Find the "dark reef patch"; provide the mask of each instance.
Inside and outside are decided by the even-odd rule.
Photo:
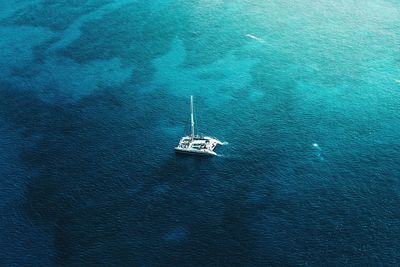
[[[110,12],[100,19],[88,22],[82,28],[82,36],[66,48],[59,51],[62,55],[67,56],[79,62],[101,59],[109,59],[118,57],[137,66],[141,69],[151,71],[151,62],[158,57],[167,53],[174,38],[182,38],[186,49],[186,58],[184,64],[187,68],[211,63],[220,59],[247,43],[243,36],[247,33],[241,28],[229,31],[224,30],[223,25],[234,25],[233,21],[245,19],[244,15],[239,12],[230,16],[222,15],[226,10],[225,4],[219,5],[213,11],[220,15],[206,13],[204,9],[197,11],[198,1],[178,1],[169,4],[167,8],[162,8],[150,10],[151,5],[144,1],[139,1]],[[193,12],[188,14],[188,10]],[[205,28],[208,32],[203,32]]]
[[[118,57],[128,63],[132,63],[145,69],[150,68],[151,60],[165,53],[169,50],[170,43],[176,34],[176,26],[180,26],[177,17],[164,14],[163,10],[156,12],[151,12],[148,5],[145,1],[140,1],[107,13],[101,18],[84,24],[81,37],[66,48],[59,51],[62,55],[67,56],[79,62],[84,62],[101,59],[110,59]]]
[[[75,20],[81,16],[95,10],[105,4],[112,2],[109,0],[68,0],[70,1],[64,0],[61,1],[57,0],[44,0],[37,4],[33,4],[21,10],[18,10],[16,14],[14,14],[12,19],[8,19],[5,21],[13,21],[17,25],[47,27],[55,31],[60,31],[64,30]]]

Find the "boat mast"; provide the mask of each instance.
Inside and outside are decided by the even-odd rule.
[[[191,116],[191,134],[192,140],[194,139],[195,135],[195,129],[194,114],[193,97],[191,94],[190,100]]]

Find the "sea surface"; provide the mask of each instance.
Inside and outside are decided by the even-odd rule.
[[[400,266],[400,2],[395,0],[133,0],[1,0],[0,5],[0,266]],[[219,157],[207,158],[175,155],[174,148],[179,140],[189,129],[189,95],[194,95],[198,132],[215,136],[227,143],[217,149]]]

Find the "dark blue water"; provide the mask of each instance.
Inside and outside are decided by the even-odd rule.
[[[375,266],[400,265],[400,4],[395,1],[374,0],[336,1],[307,1],[101,0],[52,1],[2,0],[0,7],[0,266],[15,266],[303,266]],[[218,149],[219,157],[201,158],[175,155],[173,148],[188,128],[190,95],[194,95],[199,130],[229,143]]]

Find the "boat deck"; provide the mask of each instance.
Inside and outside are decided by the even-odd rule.
[[[219,144],[223,144],[218,140],[210,137],[196,137],[192,139],[190,136],[184,136],[180,141],[178,145],[175,149],[176,152],[183,153],[195,154],[206,155],[217,155],[214,151],[215,147]]]

